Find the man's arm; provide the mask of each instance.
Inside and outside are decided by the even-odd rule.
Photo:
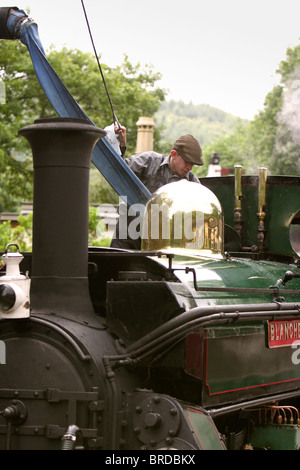
[[[115,134],[117,134],[119,140],[119,144],[121,153],[121,156],[124,157],[126,150],[127,141],[126,138],[126,128],[123,126],[115,126],[114,131],[115,129]]]

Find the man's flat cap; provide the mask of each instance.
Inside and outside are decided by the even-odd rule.
[[[200,145],[197,139],[195,139],[192,135],[188,134],[180,137],[174,142],[173,149],[175,150],[182,156],[184,160],[191,164],[196,165],[203,165],[202,154],[202,150]]]

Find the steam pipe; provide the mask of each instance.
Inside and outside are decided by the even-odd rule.
[[[138,340],[127,348],[127,353],[131,353],[134,355],[141,354],[156,345],[159,349],[159,344],[170,335],[170,340],[174,340],[178,338],[178,332],[180,337],[186,334],[188,330],[198,327],[203,326],[208,323],[220,324],[220,321],[231,322],[241,320],[243,321],[257,319],[271,319],[277,316],[300,315],[300,303],[275,303],[249,304],[224,305],[196,307],[175,317],[152,331],[144,337]]]
[[[218,325],[229,324],[236,322],[269,320],[273,320],[277,317],[285,317],[289,318],[295,315],[299,318],[300,304],[289,304],[290,310],[272,310],[272,305],[280,308],[284,304],[254,304],[240,307],[249,309],[246,311],[238,311],[229,306],[218,306],[218,308],[208,308],[208,315],[197,316],[199,309],[204,311],[206,307],[192,309],[176,318],[157,328],[128,347],[124,353],[119,355],[105,357],[105,366],[107,371],[121,367],[133,367],[137,365],[144,359],[152,355],[163,352],[168,350],[179,342],[189,333],[194,331],[198,328],[202,328],[213,325]],[[116,407],[116,397],[113,401],[113,409]],[[229,411],[224,410],[220,415]],[[111,415],[115,423],[115,416]],[[215,309],[215,313],[211,312]]]
[[[8,40],[14,39],[12,35],[10,33],[7,26],[7,22],[10,12],[14,9],[18,10],[18,8],[16,7],[1,7],[0,10],[0,38],[3,39],[10,39]]]
[[[139,363],[143,359],[155,353],[165,350],[180,341],[190,332],[195,331],[195,329],[213,325],[229,324],[238,322],[264,320],[273,320],[276,318],[290,318],[294,316],[299,318],[300,314],[300,303],[285,303],[273,302],[275,303],[224,305],[197,307],[183,313],[165,323],[127,347],[123,354],[112,356],[104,356],[104,362],[107,372],[112,372],[111,367],[116,368],[124,366],[133,366]]]
[[[132,365],[140,361],[144,358],[159,351],[166,349],[180,341],[189,333],[193,332],[198,328],[202,328],[214,325],[219,325],[235,323],[239,321],[250,321],[273,320],[279,313],[275,311],[265,312],[254,312],[251,311],[247,312],[236,312],[226,313],[220,312],[216,314],[209,315],[206,317],[197,318],[184,324],[180,325],[173,330],[170,330],[159,337],[149,342],[135,350],[131,350]],[[299,315],[299,311],[294,311],[290,310],[285,312],[286,317],[292,316],[296,314]]]

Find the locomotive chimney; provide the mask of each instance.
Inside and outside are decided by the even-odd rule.
[[[32,313],[55,313],[76,316],[93,312],[88,285],[88,217],[89,195],[89,173],[92,150],[99,139],[105,135],[105,131],[94,126],[88,121],[77,119],[56,118],[36,120],[33,124],[22,129],[18,132],[28,140],[32,148],[34,172],[33,241],[30,300]]]

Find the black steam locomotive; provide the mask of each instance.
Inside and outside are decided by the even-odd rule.
[[[181,450],[251,448],[298,449],[299,417],[299,375],[298,343],[300,339],[299,266],[298,246],[299,242],[299,177],[261,177],[237,176],[202,179],[202,185],[186,182],[184,193],[192,192],[192,201],[199,194],[192,211],[201,213],[202,224],[193,240],[172,238],[173,230],[168,241],[145,236],[142,252],[103,248],[88,248],[88,187],[91,150],[103,131],[85,121],[59,118],[39,121],[19,131],[31,144],[34,162],[33,254],[22,254],[8,246],[3,255],[6,267],[0,279],[0,338],[5,347],[5,363],[1,363],[0,390],[0,442],[3,449],[51,449],[68,448],[101,449],[176,449]],[[188,204],[178,200],[180,181],[161,188],[147,203],[146,216],[159,199],[168,204],[170,226],[174,221],[174,215],[187,212]],[[220,197],[233,209],[226,213],[211,189],[216,181]],[[254,239],[253,227],[244,221],[253,219],[253,211],[258,213]],[[259,212],[252,206],[255,198],[262,206]],[[281,239],[280,232],[290,236]]]
[[[59,118],[39,121],[20,130],[20,135],[29,141],[33,152],[34,175],[33,253],[22,253],[9,244],[2,256],[6,266],[0,276],[0,449],[186,450],[217,449],[299,449],[300,367],[300,278],[299,264],[300,242],[300,177],[267,177],[266,169],[260,169],[258,176],[243,176],[241,167],[236,167],[235,176],[203,178],[200,185],[183,181],[162,187],[146,202],[142,251],[88,247],[88,197],[89,173],[92,150],[105,133],[86,120]],[[165,219],[155,210],[162,205],[165,209]],[[158,236],[153,236],[152,225],[156,220]],[[188,233],[184,229],[185,216],[190,223]],[[168,229],[168,237],[161,233]]]

